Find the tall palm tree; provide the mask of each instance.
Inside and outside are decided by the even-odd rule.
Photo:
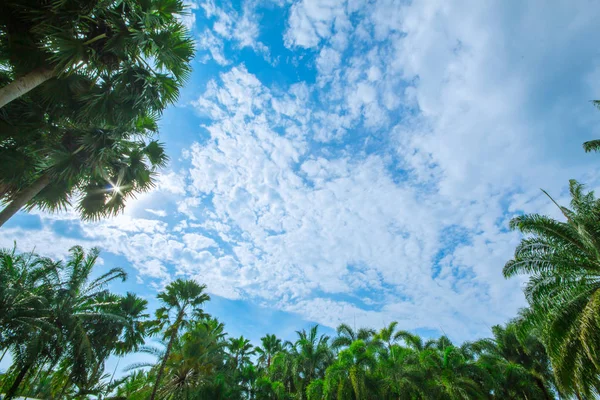
[[[245,366],[250,360],[250,356],[255,353],[254,348],[249,340],[241,336],[238,338],[230,338],[227,344],[229,355],[229,359],[232,364],[232,369],[237,370]]]
[[[137,0],[89,2],[59,2],[50,3],[40,0],[6,0],[0,5],[0,44],[5,65],[10,67],[12,81],[0,89],[0,108],[50,80],[61,83],[64,78],[75,73],[104,81],[106,75],[133,68],[139,79],[161,81],[164,89],[173,92],[175,97],[179,87],[189,74],[190,68],[189,64],[194,54],[193,42],[177,16],[186,12],[183,2],[179,0],[159,0],[141,1]],[[147,97],[156,95],[151,90],[140,94]]]
[[[515,251],[514,259],[509,261],[503,271],[506,278],[521,274],[531,275],[524,291],[530,307],[522,313],[524,328],[535,327],[540,334],[551,360],[557,384],[564,393],[587,397],[600,390],[600,237],[598,227],[600,223],[600,201],[595,198],[593,192],[585,193],[583,185],[571,179],[570,184],[571,208],[558,206],[567,221],[558,221],[546,216],[535,214],[522,215],[513,219],[510,224],[512,229],[516,229],[529,236],[523,239]]]
[[[294,384],[301,400],[305,398],[305,390],[309,383],[314,379],[323,379],[327,368],[333,360],[333,354],[329,345],[329,338],[326,334],[318,335],[318,325],[314,325],[309,331],[303,330],[297,332],[298,338],[291,348],[290,356],[293,364],[292,371],[294,371]]]
[[[157,371],[156,378],[150,400],[155,400],[159,386],[174,343],[181,327],[187,326],[189,322],[186,318],[191,314],[196,317],[204,315],[201,306],[211,298],[205,293],[206,286],[199,284],[192,280],[183,280],[179,279],[170,283],[157,297],[163,306],[156,310],[157,327],[164,330],[163,339],[168,340],[165,352]]]
[[[92,278],[93,269],[99,256],[99,249],[93,248],[87,254],[79,245],[70,249],[69,257],[65,263],[58,262],[63,278],[55,300],[54,323],[63,328],[63,336],[66,340],[65,352],[62,368],[68,371],[65,389],[72,383],[85,387],[89,382],[88,372],[94,370],[106,356],[106,341],[104,333],[108,325],[122,327],[127,321],[117,313],[112,302],[106,302],[108,293],[106,286],[110,283],[117,280],[125,281],[127,274],[120,268],[111,268],[96,278]],[[118,340],[118,334],[113,336],[114,340]]]
[[[282,346],[282,341],[273,334],[268,334],[261,338],[261,346],[256,347],[255,350],[259,355],[258,360],[259,365],[263,366],[264,368],[269,369],[271,365],[272,357],[284,348]]]
[[[339,349],[345,347],[349,347],[354,341],[358,340],[362,340],[366,342],[371,340],[375,334],[375,330],[366,328],[361,328],[357,331],[356,331],[348,325],[343,323],[338,326],[336,330],[337,336],[332,339],[332,344],[331,344],[334,349]]]

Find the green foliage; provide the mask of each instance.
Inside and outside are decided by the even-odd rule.
[[[194,52],[193,42],[177,17],[186,11],[181,0],[117,0],[83,1],[8,0],[0,3],[0,98],[9,84],[17,78],[52,71],[50,78],[0,108],[0,202],[8,206],[0,214],[0,226],[19,209],[38,208],[49,211],[60,211],[72,205],[84,219],[94,220],[120,213],[128,200],[154,187],[155,173],[168,162],[163,145],[156,140],[157,120],[165,108],[176,101],[181,87],[191,71],[190,63]]]
[[[106,284],[126,277],[120,269],[110,269],[95,279],[90,278],[98,253],[96,249],[87,253],[75,246],[66,262],[5,250],[0,255],[0,271],[5,278],[0,285],[0,346],[11,353],[13,365],[2,378],[4,389],[9,395],[24,394],[46,398],[85,398],[91,395],[115,399],[229,399],[285,400],[292,399],[448,399],[528,398],[532,400],[552,398],[554,391],[554,382],[544,347],[534,336],[521,337],[515,324],[493,328],[494,337],[457,347],[445,336],[425,342],[417,335],[397,329],[396,321],[378,331],[371,329],[354,330],[341,324],[334,339],[319,333],[319,327],[298,331],[296,341],[284,343],[274,335],[265,335],[257,348],[244,337],[228,338],[223,324],[200,308],[209,300],[204,286],[193,281],[175,280],[156,296],[161,304],[152,320],[145,313],[147,302],[131,293],[119,296],[106,290]],[[132,365],[130,375],[118,380],[104,370],[104,362],[111,355],[121,356],[136,351],[154,355],[157,361]],[[147,334],[155,334],[163,343],[163,348],[143,345]]]
[[[593,192],[586,192],[584,186],[573,180],[570,182],[571,208],[558,206],[566,221],[562,222],[542,215],[532,214],[519,216],[511,221],[511,227],[528,235],[516,249],[514,259],[508,262],[504,268],[505,277],[528,273],[530,277],[524,291],[531,308],[522,311],[523,324],[525,328],[533,327],[539,334],[550,356],[557,384],[563,393],[591,396],[600,391],[600,276],[600,201],[595,198]]]
[[[0,251],[0,273],[3,277],[0,284],[0,302],[2,309],[0,316],[0,344],[3,350],[11,353],[13,364],[3,378],[2,386],[9,398],[17,393],[42,392],[48,397],[59,398],[68,393],[73,396],[87,396],[104,390],[104,362],[110,355],[132,351],[143,342],[145,334],[142,322],[147,302],[132,294],[120,296],[111,293],[105,288],[110,282],[126,279],[125,273],[119,268],[108,269],[96,278],[91,277],[99,252],[95,248],[86,254],[81,247],[73,247],[66,261],[55,261],[32,254],[18,254],[15,249]]]

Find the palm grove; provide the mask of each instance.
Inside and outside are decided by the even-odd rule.
[[[524,290],[530,306],[505,325],[492,327],[491,337],[457,345],[445,336],[428,340],[398,328],[395,322],[378,330],[340,325],[332,338],[320,333],[318,327],[299,331],[295,340],[285,342],[273,335],[265,335],[257,347],[244,337],[229,337],[222,322],[202,310],[209,298],[205,286],[190,280],[174,280],[156,296],[161,306],[150,316],[146,300],[132,293],[118,294],[108,290],[110,283],[127,279],[123,269],[95,266],[99,251],[74,247],[66,260],[56,260],[12,249],[0,251],[0,357],[12,360],[12,366],[0,376],[0,389],[9,399],[18,395],[49,399],[77,398],[156,399],[506,399],[597,398],[600,386],[600,202],[578,182],[570,182],[571,207],[558,206],[564,218],[560,221],[536,214],[514,217],[510,226],[526,235],[503,270],[506,277],[524,273],[530,278]],[[0,197],[4,207],[0,213],[0,227],[20,210],[36,208],[51,212],[74,208],[83,219],[93,220],[121,212],[128,198],[153,187],[156,170],[168,162],[163,145],[157,140],[159,115],[175,100],[190,71],[194,43],[178,18],[186,12],[180,0],[4,0],[0,5]],[[124,378],[104,368],[108,357],[120,357],[135,352],[151,353],[156,361],[127,366]],[[584,143],[586,152],[600,149],[600,140]]]

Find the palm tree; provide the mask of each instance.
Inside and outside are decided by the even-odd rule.
[[[12,398],[30,371],[42,368],[45,363],[60,356],[60,347],[56,346],[59,333],[51,323],[51,311],[54,293],[58,280],[58,273],[55,265],[40,257],[35,254],[16,254],[16,246],[11,250],[0,250],[0,272],[1,278],[0,289],[0,349],[3,349],[3,357],[9,350],[13,358],[12,373],[7,375],[13,379],[4,379],[4,386],[7,391],[7,398]]]
[[[583,147],[585,152],[589,152],[593,151],[596,152],[600,151],[600,140],[597,139],[595,140],[588,141],[583,143]],[[593,100],[592,103],[596,108],[600,109],[600,100]]]
[[[165,375],[161,382],[158,394],[159,398],[189,398],[192,393],[197,394],[208,389],[225,363],[225,352],[226,344],[224,340],[223,325],[217,319],[206,317],[208,318],[190,323],[186,332],[174,340],[165,370]],[[164,357],[165,351],[153,347],[143,346],[142,351],[157,356],[160,360]],[[129,369],[155,366],[151,363],[138,363],[127,368]]]
[[[375,347],[367,344],[362,340],[359,339],[352,343],[348,348],[340,352],[336,361],[330,366],[327,369],[323,386],[323,393],[325,398],[349,399],[362,400],[371,397],[366,393],[374,391],[373,385],[369,385],[369,378],[368,374],[374,370],[377,364]]]
[[[383,391],[392,398],[403,398],[414,399],[427,398],[427,389],[426,372],[420,362],[420,351],[423,349],[417,350],[401,346],[397,344],[392,344],[390,349],[380,349],[378,367],[378,372],[382,385]]]
[[[245,366],[250,360],[250,356],[254,354],[254,348],[249,340],[242,336],[238,338],[230,338],[228,342],[227,346],[229,353],[229,360],[231,361],[233,370],[237,370]]]
[[[339,349],[343,347],[349,347],[354,341],[358,340],[362,340],[366,342],[370,341],[375,334],[375,330],[366,328],[360,328],[357,332],[348,325],[343,323],[337,327],[336,331],[337,335],[332,341],[332,347],[335,349]]]
[[[98,255],[98,249],[93,249],[86,255],[82,248],[76,246],[71,249],[69,257],[65,263],[34,257],[36,263],[23,265],[25,274],[39,277],[46,292],[45,306],[42,310],[41,320],[45,323],[38,327],[33,323],[37,319],[27,318],[25,329],[20,330],[19,341],[11,348],[15,361],[14,366],[20,369],[7,391],[7,398],[11,398],[15,395],[28,372],[36,365],[42,366],[49,362],[53,366],[61,359],[61,368],[65,373],[64,391],[73,383],[82,385],[88,383],[88,372],[93,370],[104,351],[102,343],[98,341],[100,331],[113,322],[121,320],[119,316],[112,314],[111,305],[105,301],[108,293],[105,288],[107,284],[117,279],[125,280],[126,274],[120,269],[114,268],[92,280],[90,276]],[[22,273],[16,283],[23,277]]]
[[[523,215],[512,219],[510,227],[530,236],[521,241],[515,252],[514,258],[505,265],[503,273],[507,278],[521,273],[531,275],[524,291],[530,307],[521,313],[525,328],[535,327],[540,334],[551,360],[557,384],[561,390],[567,394],[589,397],[600,390],[600,238],[598,228],[600,224],[600,201],[594,198],[593,192],[585,193],[583,185],[570,180],[571,209],[558,206],[567,221],[563,222],[537,214]]]
[[[92,381],[101,376],[98,366],[106,358],[107,354],[105,331],[110,330],[109,326],[117,326],[116,334],[112,336],[115,342],[122,326],[128,321],[117,313],[113,303],[105,301],[110,294],[106,288],[108,284],[116,280],[124,281],[128,275],[120,268],[112,268],[105,272],[95,279],[91,278],[94,267],[99,255],[99,249],[93,248],[86,254],[81,247],[75,246],[70,251],[70,255],[65,264],[58,262],[60,270],[64,272],[64,279],[56,297],[53,323],[61,327],[66,342],[64,358],[61,369],[69,370],[64,388],[65,391],[71,383],[87,388],[91,384],[89,372],[92,371]]]
[[[126,295],[120,298],[118,304],[119,309],[118,313],[125,318],[126,323],[123,327],[121,334],[118,341],[115,345],[115,353],[118,355],[124,355],[134,351],[138,351],[140,345],[144,344],[147,328],[147,323],[143,320],[149,316],[145,312],[147,308],[148,301],[131,292],[127,292]]]
[[[305,330],[297,331],[298,339],[291,347],[290,355],[293,363],[292,371],[294,371],[293,380],[300,399],[304,399],[306,386],[314,379],[321,379],[325,377],[325,372],[327,368],[331,363],[333,359],[333,354],[328,344],[329,336],[322,334],[318,335],[318,325],[314,325],[308,332]]]
[[[0,252],[0,296],[0,349],[7,349],[14,343],[20,341],[19,336],[32,329],[39,330],[47,327],[46,323],[52,294],[57,278],[57,272],[54,265],[45,263],[43,259],[33,253],[17,254],[16,246],[10,250],[2,249]]]
[[[0,172],[0,182],[4,188],[3,200],[8,204],[0,213],[0,227],[23,207],[30,209],[34,207],[53,211],[65,208],[76,194],[83,191],[83,195],[78,201],[77,208],[82,218],[94,220],[104,216],[117,214],[124,208],[126,200],[153,187],[155,171],[166,164],[167,158],[162,145],[155,141],[130,140],[128,138],[137,132],[124,132],[120,129],[108,130],[93,129],[89,130],[70,129],[61,133],[61,147],[53,146],[47,149],[44,157],[31,166],[35,169],[18,175],[7,176]]]
[[[199,284],[192,280],[183,280],[179,279],[170,283],[158,296],[159,301],[164,305],[156,311],[157,327],[164,330],[163,339],[168,341],[164,356],[163,356],[157,372],[156,378],[150,400],[155,400],[161,380],[174,343],[181,327],[190,324],[186,318],[190,313],[195,316],[203,316],[201,306],[211,298],[205,293],[206,286]]]
[[[261,342],[262,346],[255,348],[255,352],[259,354],[258,361],[259,365],[263,366],[264,368],[269,369],[271,365],[271,363],[273,356],[283,349],[282,345],[282,341],[273,334],[268,334],[261,338]]]
[[[121,331],[118,340],[111,349],[119,358],[110,379],[109,384],[111,384],[118,368],[121,356],[139,350],[140,346],[145,343],[145,339],[147,332],[148,324],[144,320],[149,316],[145,312],[147,308],[148,301],[132,293],[128,292],[125,296],[120,297],[118,304],[118,314],[125,318],[126,322]]]
[[[420,361],[428,378],[427,390],[433,398],[453,400],[464,399],[483,399],[488,397],[488,383],[491,379],[487,371],[474,361],[472,353],[467,346],[457,347],[445,336],[441,336],[438,340],[429,340],[420,354]]]
[[[417,351],[422,351],[424,348],[423,342],[420,336],[416,335],[404,330],[395,330],[398,324],[395,320],[387,326],[383,328],[376,334],[375,339],[380,342],[386,345],[387,349],[391,351],[392,346],[400,340],[403,340],[407,346]]]
[[[471,344],[471,348],[478,354],[478,363],[489,370],[496,379],[497,383],[494,390],[495,396],[503,398],[521,398],[550,400],[554,398],[552,372],[549,360],[542,343],[535,336],[528,334],[523,338],[519,337],[517,324],[513,321],[504,327],[497,325],[492,328],[493,338],[481,339]]]
[[[0,108],[46,82],[52,81],[60,83],[69,75],[78,74],[102,80],[114,73],[128,69],[135,70],[138,78],[150,81],[161,81],[164,89],[175,93],[170,98],[176,97],[178,88],[190,73],[189,64],[193,56],[194,46],[184,26],[178,21],[177,16],[185,12],[184,3],[179,0],[123,1],[111,0],[99,2],[68,2],[50,3],[40,0],[7,0],[0,5],[0,43],[2,47],[3,63],[10,68],[12,81],[0,89]],[[143,95],[148,97],[155,96],[155,92],[147,91]]]

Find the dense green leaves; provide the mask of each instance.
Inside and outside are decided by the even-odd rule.
[[[47,211],[59,211],[71,206],[79,212],[82,218],[91,220],[114,215],[123,210],[128,199],[153,187],[156,171],[167,163],[167,158],[162,144],[156,141],[157,121],[165,108],[177,100],[180,89],[190,72],[194,45],[177,17],[186,11],[181,0],[114,0],[72,1],[8,0],[0,4],[0,201],[6,205],[0,213],[0,226],[20,209],[40,208]]]
[[[534,214],[517,217],[511,221],[511,227],[529,235],[516,249],[514,258],[506,264],[504,271],[505,277],[523,273],[529,274],[530,278],[524,290],[531,308],[522,312],[523,325],[537,330],[550,356],[558,386],[564,393],[582,396],[591,396],[600,391],[600,270],[600,201],[594,198],[593,192],[586,192],[583,186],[575,181],[570,181],[571,208],[558,206],[565,218],[565,222]]]
[[[126,279],[126,274],[119,268],[108,269],[93,279],[93,269],[98,257],[98,251],[94,249],[86,254],[81,247],[73,247],[66,262],[55,261],[32,254],[19,254],[14,250],[0,250],[0,272],[3,277],[0,284],[0,302],[3,307],[0,313],[1,348],[11,353],[14,363],[2,380],[2,386],[9,397],[19,392],[45,389],[52,370],[53,396],[83,396],[101,391],[101,381],[104,376],[104,362],[109,355],[127,352],[136,348],[144,339],[144,328],[141,321],[147,303],[133,294],[121,296],[110,293],[106,288],[110,282]],[[29,381],[34,374],[40,381]]]

